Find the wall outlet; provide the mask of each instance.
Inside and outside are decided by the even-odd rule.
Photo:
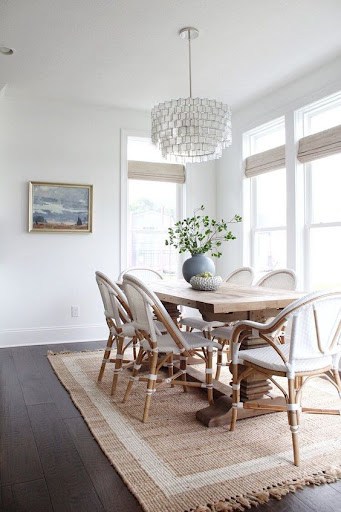
[[[71,317],[79,317],[80,309],[78,305],[75,305],[71,306]]]

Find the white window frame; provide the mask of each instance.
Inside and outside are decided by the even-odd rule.
[[[310,276],[311,261],[309,257],[310,251],[309,243],[311,230],[318,227],[341,227],[341,222],[322,222],[312,223],[311,163],[301,164],[297,158],[298,143],[303,136],[310,135],[303,129],[307,127],[308,115],[329,110],[331,106],[338,106],[341,102],[341,91],[338,91],[302,107],[298,108],[289,108],[284,112],[285,124],[285,150],[286,172],[287,206],[287,267],[295,270],[298,278],[298,289],[307,290],[311,289]],[[251,179],[244,176],[243,183],[243,265],[254,264],[253,257],[253,239],[252,222],[256,211],[251,211],[252,186]],[[275,120],[268,123],[264,119],[257,127],[244,132],[243,137],[243,160],[251,154],[249,136],[258,131],[264,131],[264,127],[270,127]]]
[[[311,269],[310,246],[311,230],[315,228],[320,228],[341,227],[341,222],[320,222],[316,223],[312,222],[313,215],[312,194],[312,166],[310,161],[304,164],[305,189],[304,194],[305,200],[304,231],[304,246],[303,250],[305,263],[304,268],[304,284],[307,289],[311,289]]]
[[[145,131],[141,131],[125,129],[121,129],[121,153],[120,196],[120,272],[127,268],[127,235],[126,237],[128,226],[128,158],[127,154],[128,142],[128,137],[138,137],[150,139],[150,133]],[[176,185],[176,201],[177,205],[176,216],[176,220],[183,218],[185,209],[186,183]],[[181,258],[179,258],[177,273],[180,274],[181,268]]]
[[[244,196],[243,207],[243,222],[244,226],[243,247],[243,260],[245,265],[255,266],[255,237],[256,233],[263,232],[286,231],[286,237],[288,240],[288,224],[283,226],[278,226],[256,227],[256,213],[257,207],[256,203],[257,191],[257,177],[247,178],[244,175],[243,198]],[[282,116],[250,130],[243,134],[243,162],[249,156],[256,153],[251,153],[251,141],[253,137],[259,134],[265,133],[273,128],[284,125],[286,131],[285,117]],[[288,261],[288,253],[286,258]]]
[[[320,222],[316,223],[312,222],[312,165],[310,161],[300,165],[296,158],[296,170],[297,180],[299,184],[299,190],[296,197],[301,198],[300,207],[298,207],[298,213],[300,221],[296,223],[296,232],[301,226],[303,234],[303,248],[299,264],[300,274],[303,279],[303,288],[311,290],[311,281],[310,234],[312,229],[318,228],[341,227],[341,222]],[[296,141],[303,137],[312,134],[309,132],[309,115],[330,110],[331,106],[336,106],[341,103],[341,92],[338,92],[299,109],[295,113],[295,121]]]

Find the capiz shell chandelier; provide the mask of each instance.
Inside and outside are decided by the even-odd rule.
[[[152,125],[152,142],[160,148],[163,157],[170,161],[181,163],[190,163],[201,162],[221,158],[222,150],[230,146],[232,141],[231,130],[231,111],[230,107],[216,100],[204,98],[192,98],[191,58],[191,40],[199,37],[199,31],[192,27],[187,27],[180,30],[179,34],[181,38],[188,39],[189,65],[189,97],[166,101],[155,106],[151,111]]]

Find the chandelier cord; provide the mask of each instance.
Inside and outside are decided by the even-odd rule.
[[[191,66],[191,33],[189,28],[188,30],[188,44],[189,62],[189,84],[190,98],[192,98],[192,85]]]

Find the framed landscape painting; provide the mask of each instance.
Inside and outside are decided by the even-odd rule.
[[[62,232],[85,233],[92,232],[92,185],[82,185],[59,183],[29,182],[29,232]]]

